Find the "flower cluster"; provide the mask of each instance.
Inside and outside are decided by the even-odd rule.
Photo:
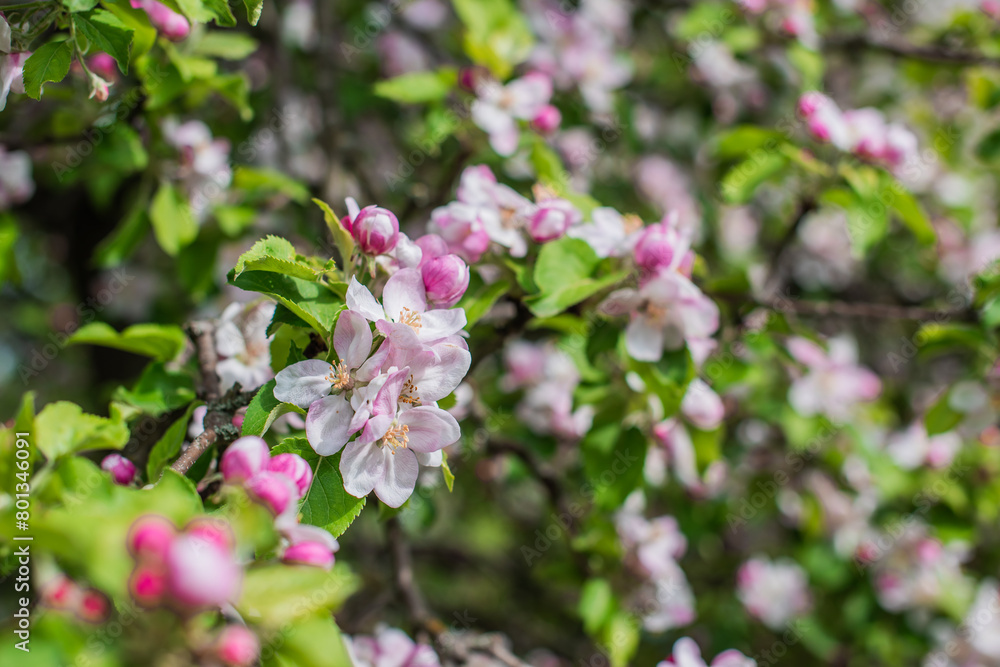
[[[346,295],[347,309],[340,314],[334,333],[335,361],[309,360],[293,364],[277,374],[274,394],[279,400],[307,408],[306,433],[311,447],[323,457],[342,452],[340,467],[347,492],[359,498],[373,491],[387,505],[398,508],[413,492],[420,465],[440,465],[442,448],[460,439],[459,425],[453,416],[435,404],[458,388],[472,361],[465,341],[458,335],[466,323],[464,309],[430,309],[424,277],[417,268],[401,268],[385,283],[380,304],[368,289],[353,278]],[[380,342],[373,351],[375,338],[370,323],[374,323]]]
[[[644,499],[639,492],[634,492],[615,516],[615,524],[620,539],[626,550],[626,562],[645,580],[633,598],[633,605],[640,609],[644,627],[651,632],[660,632],[691,623],[695,617],[694,597],[686,578],[677,561],[687,550],[687,540],[680,530],[676,519],[670,516],[663,516],[650,520],[643,517]]]
[[[500,156],[511,156],[517,149],[520,136],[519,121],[530,122],[535,129],[544,132],[551,132],[558,128],[561,118],[557,108],[549,104],[552,94],[552,81],[548,75],[538,72],[531,72],[504,85],[484,75],[478,75],[473,71],[468,75],[477,97],[471,106],[471,115],[474,122],[489,135],[490,144]]]
[[[25,93],[23,82],[23,67],[31,52],[12,52],[11,33],[10,26],[4,17],[0,14],[0,111],[4,110],[10,92]],[[4,208],[2,195],[0,197],[0,211]],[[5,174],[6,168],[0,168],[0,174]]]
[[[220,380],[220,387],[224,392],[238,383],[245,390],[253,390],[267,382],[273,375],[271,367],[270,344],[274,336],[267,336],[267,329],[273,317],[276,305],[272,302],[267,301],[248,306],[235,302],[225,308],[215,330],[215,346],[220,359],[215,368]]]
[[[632,76],[632,66],[627,57],[617,51],[617,41],[628,34],[631,21],[631,12],[628,3],[605,0],[584,0],[577,9],[569,12],[567,4],[546,0],[531,0],[525,4],[528,16],[540,39],[529,59],[531,65],[550,76],[561,90],[576,86],[587,106],[596,114],[607,114],[612,110],[613,100],[612,93],[629,82]]]
[[[114,453],[108,455],[102,460],[100,465],[102,469],[111,474],[112,479],[115,484],[129,487],[136,478],[137,470],[135,466],[130,460],[119,454]]]
[[[48,609],[59,610],[72,613],[82,620],[91,623],[100,623],[107,619],[111,611],[111,604],[107,596],[95,588],[82,586],[71,578],[59,573],[40,585],[40,604]]]
[[[705,662],[701,655],[701,651],[696,642],[688,637],[682,637],[674,645],[671,655],[665,660],[659,663],[655,667],[756,667],[756,661],[733,649],[725,651],[716,656],[710,664]]]
[[[798,39],[805,45],[814,48],[819,47],[819,36],[817,32],[814,19],[815,11],[815,0],[739,0],[739,3],[747,13],[760,14],[768,13],[771,18],[775,19],[783,32]]]
[[[500,380],[501,388],[509,392],[524,390],[524,394],[516,409],[517,418],[539,434],[550,434],[573,440],[579,439],[589,430],[594,414],[593,406],[585,405],[573,410],[573,393],[582,379],[573,361],[567,354],[550,343],[540,344],[520,340],[509,343],[504,351],[504,362],[507,373]]]
[[[219,606],[235,601],[241,587],[242,571],[235,558],[233,536],[227,525],[208,519],[195,519],[179,532],[169,520],[157,515],[142,516],[132,527],[127,538],[128,548],[136,563],[129,582],[131,594],[139,604],[146,607],[165,605],[184,615]]]
[[[806,121],[811,134],[820,141],[829,143],[843,151],[850,152],[861,158],[884,166],[898,175],[903,174],[908,164],[918,162],[920,158],[918,140],[911,130],[898,123],[888,123],[883,113],[875,108],[866,108],[842,111],[832,99],[819,92],[808,92],[800,98],[798,106],[799,112]]]
[[[197,119],[181,123],[170,117],[162,122],[163,135],[166,142],[177,150],[179,155],[175,177],[187,190],[192,212],[197,220],[202,222],[207,218],[211,205],[223,199],[226,191],[232,180],[232,170],[230,164],[230,142],[225,139],[215,139],[207,125]]]
[[[857,364],[857,348],[853,341],[844,337],[835,337],[828,342],[829,352],[825,351],[814,342],[798,336],[788,340],[787,349],[794,359],[806,367],[807,372],[794,381],[788,392],[789,403],[799,413],[806,416],[822,414],[837,422],[848,420],[855,404],[877,398],[881,391],[881,381],[871,370]]]
[[[280,453],[272,457],[265,441],[257,436],[244,436],[228,447],[221,459],[221,472],[226,483],[242,486],[250,496],[268,508],[276,518],[275,526],[287,543],[282,553],[283,561],[327,568],[332,567],[339,545],[329,532],[318,527],[297,523],[298,502],[310,488],[313,475],[309,464],[299,455],[292,453]]]
[[[132,8],[142,9],[148,16],[150,22],[161,34],[171,41],[181,41],[186,39],[191,29],[190,23],[183,15],[171,9],[166,5],[156,0],[130,0]]]
[[[768,558],[758,557],[750,560],[742,565],[737,575],[737,595],[749,613],[774,630],[781,630],[792,620],[808,612],[811,606],[811,601],[806,574],[795,562],[785,559],[771,562]]]
[[[401,630],[380,625],[373,636],[358,635],[351,637],[346,637],[345,642],[355,667],[380,667],[384,665],[392,665],[402,667],[440,667],[440,660],[430,645],[415,642]]]
[[[625,288],[613,292],[600,307],[609,316],[629,315],[631,320],[624,333],[627,352],[636,360],[654,362],[660,360],[665,349],[678,349],[686,343],[696,363],[700,365],[715,346],[710,337],[718,329],[719,317],[718,307],[690,280],[694,256],[690,249],[691,235],[677,227],[677,215],[668,215],[662,222],[644,227],[635,240],[634,257],[641,272],[639,288]]]

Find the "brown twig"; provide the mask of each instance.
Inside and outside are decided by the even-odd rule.
[[[200,371],[202,379],[202,386],[204,393],[203,398],[208,401],[217,400],[221,394],[220,384],[216,369],[218,358],[215,346],[214,336],[215,328],[213,324],[209,322],[200,321],[189,323],[188,332],[195,346]]]
[[[784,312],[792,312],[799,315],[822,317],[841,317],[850,318],[925,321],[933,320],[950,321],[971,321],[975,319],[975,313],[968,308],[946,310],[915,306],[861,302],[827,301],[810,301],[779,298],[759,303],[763,307]]]
[[[851,52],[862,50],[874,51],[901,58],[906,58],[945,65],[1000,67],[1000,59],[976,52],[952,49],[936,46],[919,46],[896,41],[883,41],[868,35],[852,35],[850,36],[833,36],[824,40],[824,49]]]

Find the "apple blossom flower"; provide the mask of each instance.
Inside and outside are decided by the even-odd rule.
[[[678,480],[685,488],[697,497],[712,497],[718,494],[727,478],[728,471],[726,462],[722,460],[713,461],[705,470],[704,474],[699,473],[695,448],[689,432],[683,423],[675,417],[656,424],[653,428],[653,434],[660,448],[652,448],[648,451],[645,473],[652,483],[659,483],[663,476],[655,468],[671,466]]]
[[[110,615],[111,609],[111,604],[107,596],[99,590],[90,587],[89,589],[81,591],[78,602],[75,609],[76,616],[85,622],[97,624],[105,622]]]
[[[373,490],[382,501],[391,507],[399,507],[414,491],[418,469],[418,459],[415,453],[429,454],[457,441],[460,436],[459,425],[450,414],[432,405],[409,407],[399,399],[405,383],[410,377],[409,367],[388,373],[372,399],[370,408],[358,414],[364,419],[353,419],[343,397],[329,397],[311,406],[307,418],[307,437],[312,447],[325,456],[344,448],[340,464],[346,492],[362,498]],[[349,432],[359,432],[358,438],[346,443]]]
[[[215,332],[216,349],[221,359],[216,366],[221,390],[227,390],[238,383],[245,389],[250,390],[265,384],[274,375],[271,368],[270,343],[274,336],[268,336],[266,332],[274,314],[275,304],[271,302],[262,302],[248,308],[239,303],[230,304],[223,312]]]
[[[191,29],[189,22],[183,15],[176,12],[157,0],[131,0],[131,7],[141,9],[146,12],[152,25],[170,41],[180,41],[186,39]]]
[[[489,247],[491,240],[485,229],[483,218],[494,213],[486,209],[458,201],[454,201],[443,207],[436,208],[432,213],[429,227],[445,240],[450,251],[470,262],[477,262]]]
[[[687,253],[689,248],[689,242],[676,226],[677,214],[670,214],[659,223],[647,226],[638,232],[634,247],[634,254],[636,262],[642,269],[652,273],[680,264],[674,260]]]
[[[391,276],[383,288],[382,299],[384,306],[379,304],[369,290],[353,278],[346,295],[347,309],[361,314],[369,321],[375,322],[377,329],[389,339],[406,347],[418,347],[417,341],[426,344],[454,335],[466,325],[465,311],[459,308],[427,310],[427,298],[421,271],[414,269],[404,269]]]
[[[401,30],[389,30],[378,38],[375,45],[380,59],[381,68],[385,75],[390,78],[413,72],[425,71],[434,68],[434,63],[430,53],[427,48],[419,39]]]
[[[671,656],[664,661],[658,663],[656,667],[756,667],[757,662],[734,649],[727,650],[715,657],[709,665],[702,657],[700,648],[693,640],[687,637],[682,637],[674,644]]]
[[[297,454],[291,453],[280,453],[270,458],[265,466],[268,471],[283,475],[294,483],[298,491],[300,497],[305,495],[310,486],[312,479],[312,470],[307,461]]]
[[[358,205],[353,198],[347,198],[348,215],[341,220],[342,224],[351,234],[358,247],[364,254],[374,256],[381,255],[389,252],[395,248],[400,236],[398,219],[392,212],[384,208],[372,205],[359,209]]]
[[[528,225],[528,231],[532,239],[537,243],[544,243],[563,237],[572,226],[582,222],[582,215],[573,204],[566,200],[557,198],[552,198],[538,202],[530,214]]]
[[[632,248],[642,226],[641,220],[634,216],[624,216],[616,210],[610,207],[600,207],[594,209],[591,214],[589,223],[575,225],[567,231],[568,236],[586,241],[600,258],[621,256],[629,252]]]
[[[227,625],[219,634],[216,640],[214,650],[215,655],[222,664],[228,667],[251,667],[255,664],[260,653],[260,644],[255,634],[244,625]]]
[[[807,372],[793,382],[788,393],[788,401],[795,411],[804,416],[823,414],[835,421],[840,422],[847,420],[855,404],[876,399],[881,391],[881,382],[875,374],[866,368],[857,364],[857,351],[854,342],[845,337],[832,338],[828,343],[829,351],[825,351],[817,344],[804,338],[790,338],[787,344],[788,350],[797,361],[806,366]]]
[[[470,280],[470,273],[468,265],[456,254],[447,254],[441,256],[433,257],[421,264],[420,270],[429,305],[439,308],[451,308],[460,300],[467,290]]]
[[[795,562],[786,559],[773,562],[765,558],[753,558],[742,565],[737,576],[737,596],[751,615],[757,618],[773,630],[780,630],[793,619],[806,613],[811,608],[811,601],[806,574]]]
[[[6,54],[11,52],[12,43],[11,42],[12,32],[9,24],[4,16],[0,13],[0,54]]]
[[[30,56],[32,52],[20,52],[16,53],[0,53],[0,111],[4,110],[10,92],[21,94],[25,92],[23,81],[23,70],[24,64]]]
[[[343,391],[352,389],[356,382],[368,382],[376,376],[389,349],[381,350],[370,357],[373,337],[370,327],[364,315],[350,308],[341,313],[334,331],[334,349],[340,359],[335,365],[317,359],[307,360],[290,365],[277,374],[274,395],[279,400],[305,408],[330,394],[331,390]]]
[[[981,0],[980,9],[988,16],[996,20],[1000,20],[1000,0]]]
[[[922,420],[917,420],[903,431],[890,435],[886,444],[886,450],[890,456],[900,467],[909,470],[925,465],[932,468],[943,468],[948,466],[962,447],[962,438],[958,433],[951,431],[929,436]]]
[[[514,153],[517,148],[520,132],[517,120],[533,121],[549,103],[552,93],[552,82],[549,76],[540,72],[531,72],[504,85],[491,80],[480,81],[476,89],[477,98],[471,106],[472,119],[479,127],[488,133],[491,146],[501,156],[508,157]]]
[[[665,215],[669,213],[677,216],[675,224],[686,238],[695,238],[698,232],[702,216],[699,202],[691,195],[694,190],[690,177],[682,167],[662,155],[649,155],[640,159],[634,170],[634,175],[638,189],[644,198],[654,205]]]
[[[172,117],[162,122],[164,140],[179,152],[176,177],[185,187],[188,193],[191,209],[197,221],[202,222],[207,218],[211,206],[225,198],[226,191],[232,180],[232,169],[230,163],[231,144],[225,139],[214,139],[208,126],[197,119],[180,124]]]
[[[440,667],[440,660],[431,646],[414,642],[401,630],[382,626],[377,628],[374,636],[364,636],[344,637],[353,663],[357,667],[379,667],[391,665],[395,667]]]
[[[594,406],[584,405],[573,411],[573,392],[580,382],[580,375],[572,359],[566,353],[551,345],[542,345],[521,341],[514,341],[505,348],[504,360],[508,373],[500,379],[500,387],[507,392],[526,389],[525,395],[516,408],[516,416],[538,434],[550,434],[573,440],[581,438],[589,429],[594,415]]]
[[[846,213],[842,209],[831,207],[824,207],[805,217],[797,232],[799,253],[791,269],[797,283],[808,289],[820,289],[826,287],[834,289],[842,289],[851,283],[859,263],[853,253]]]
[[[725,414],[725,409],[721,399],[704,380],[695,377],[689,384],[680,406],[682,414],[700,430],[711,430],[717,428],[721,423]]]
[[[248,493],[266,507],[274,516],[284,518],[290,516],[297,506],[296,504],[299,499],[298,489],[293,481],[282,474],[265,470],[257,473],[243,484]]]
[[[6,210],[13,206],[27,201],[34,194],[35,186],[32,176],[32,162],[30,156],[24,151],[8,151],[0,145],[0,211]]]
[[[627,288],[612,292],[601,306],[602,311],[611,316],[629,314],[631,319],[626,329],[625,345],[629,354],[637,360],[654,362],[661,359],[664,349],[677,349],[686,341],[690,344],[699,340],[707,341],[718,328],[719,320],[718,306],[687,278],[676,271],[661,271],[637,289]]]

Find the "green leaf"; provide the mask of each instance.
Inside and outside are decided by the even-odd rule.
[[[150,452],[147,464],[147,481],[152,483],[157,481],[170,460],[178,455],[182,444],[186,438],[189,424],[193,411],[197,407],[197,403],[191,403],[181,417],[172,424],[155,444]]]
[[[120,386],[113,394],[113,399],[135,407],[154,416],[159,415],[187,404],[196,398],[193,378],[188,373],[167,370],[161,362],[154,362],[147,367],[133,389],[128,390]]]
[[[506,280],[499,280],[491,284],[485,285],[473,295],[467,293],[458,306],[465,309],[467,321],[466,329],[469,329],[490,310],[499,299],[510,291],[510,283]]]
[[[584,623],[584,628],[589,635],[594,635],[600,628],[604,626],[614,609],[614,600],[612,588],[607,579],[601,578],[594,578],[587,581],[583,587],[577,609],[580,616]]]
[[[744,204],[751,200],[759,186],[765,182],[783,173],[787,168],[789,161],[785,155],[779,152],[769,152],[762,155],[753,155],[732,168],[722,179],[720,186],[723,197],[729,204]]]
[[[41,98],[43,84],[49,82],[59,82],[68,74],[73,54],[73,47],[69,40],[63,41],[51,41],[38,48],[27,60],[24,64],[23,73],[23,81],[26,94],[36,100]]]
[[[97,5],[99,0],[62,0],[63,5],[69,12],[83,12],[91,10]]]
[[[612,667],[624,667],[629,664],[639,645],[641,625],[641,620],[633,614],[625,611],[619,611],[614,614],[605,629],[604,642],[608,649],[610,662]]]
[[[310,617],[326,617],[343,603],[357,588],[357,579],[346,567],[338,563],[330,572],[314,567],[273,564],[249,569],[244,577],[241,598],[235,606],[247,622],[270,628],[281,628]]]
[[[252,435],[260,436],[264,434],[276,418],[286,413],[295,411],[305,414],[302,410],[296,406],[278,401],[272,393],[277,382],[273,379],[261,387],[248,406],[241,432],[243,436]]]
[[[265,651],[261,667],[349,667],[354,664],[345,647],[344,641],[333,617],[309,619],[283,628],[280,636],[281,640],[273,645],[274,651]]]
[[[50,460],[80,451],[98,449],[121,449],[129,439],[129,429],[123,422],[85,413],[75,404],[65,401],[59,401],[45,406],[35,419],[36,431],[35,436],[38,449]]]
[[[743,156],[751,151],[761,149],[776,150],[779,145],[785,142],[784,136],[778,131],[750,125],[745,125],[734,128],[723,133],[714,140],[714,155],[721,159],[732,159]]]
[[[187,199],[169,182],[163,181],[152,200],[149,215],[157,241],[163,250],[170,256],[176,256],[180,249],[190,244],[197,237],[199,226],[192,213]]]
[[[601,260],[584,240],[565,237],[542,246],[535,267],[533,277],[534,283],[542,290],[540,294],[525,299],[525,303],[536,317],[550,317],[558,314],[569,307],[624,279],[628,275],[624,271],[597,279],[589,278]]]
[[[318,458],[312,484],[307,492],[300,510],[303,523],[319,526],[327,530],[335,537],[342,535],[365,507],[366,497],[356,498],[346,492],[339,468],[341,453],[331,456]]]
[[[424,103],[442,100],[453,90],[457,82],[457,69],[449,67],[431,71],[421,71],[408,73],[386,80],[377,82],[374,87],[374,93],[378,96],[404,103]]]
[[[147,356],[159,361],[169,361],[175,358],[185,346],[187,338],[181,328],[174,325],[140,324],[131,326],[119,333],[106,323],[96,322],[83,326],[70,337],[67,344],[91,344],[118,349],[136,354]]]
[[[965,415],[953,409],[950,405],[948,392],[925,414],[925,426],[929,436],[934,436],[951,430],[957,426],[962,420]]]
[[[329,336],[337,317],[344,306],[343,299],[323,283],[303,280],[292,276],[266,271],[246,271],[237,277],[230,271],[229,283],[246,290],[259,292],[271,296],[325,337]]]
[[[1000,156],[1000,127],[987,134],[977,145],[975,151],[978,158],[984,162],[991,163],[997,161]]]
[[[454,9],[467,29],[464,40],[465,51],[474,62],[488,67],[497,78],[504,80],[508,78],[514,67],[528,58],[534,45],[534,37],[526,19],[509,0],[453,0]]]
[[[249,35],[237,32],[215,31],[208,31],[203,34],[190,52],[196,55],[221,58],[231,60],[241,60],[252,54],[257,50],[259,43]]]
[[[447,460],[447,454],[442,451],[442,459],[441,466],[445,483],[449,493],[453,492],[453,488],[455,479],[455,476],[451,470]]]
[[[91,45],[113,57],[122,73],[127,73],[133,38],[133,30],[125,25],[114,13],[101,9],[96,9],[87,13],[73,14],[71,19],[77,31],[87,39]]]
[[[230,9],[226,0],[176,0],[178,6],[183,14],[193,21],[200,23],[206,23],[215,20],[218,25],[230,27],[236,25],[236,20]]]
[[[283,195],[296,202],[303,203],[309,198],[309,189],[299,181],[276,170],[271,169],[240,166],[235,172],[232,185],[251,194],[270,194],[275,193]]]
[[[256,26],[262,14],[263,0],[243,0],[247,11],[247,19],[251,26]]]
[[[320,207],[324,214],[324,219],[331,234],[335,245],[340,253],[342,262],[346,265],[352,261],[352,257],[355,249],[355,243],[350,233],[346,230],[328,204],[318,199],[314,198],[313,203]]]
[[[916,199],[905,187],[885,171],[882,182],[883,191],[881,199],[894,209],[901,220],[911,231],[919,243],[926,245],[933,244],[936,240],[936,233],[932,225]]]
[[[322,272],[308,265],[303,257],[297,255],[291,243],[285,239],[280,237],[270,235],[258,241],[246,252],[241,255],[233,271],[233,279],[239,278],[245,271],[268,271],[291,276],[305,280],[316,280]]]

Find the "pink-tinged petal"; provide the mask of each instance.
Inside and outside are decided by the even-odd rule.
[[[418,335],[422,340],[429,342],[454,335],[463,329],[467,322],[466,312],[461,307],[447,310],[432,310],[421,314],[421,324]]]
[[[628,352],[635,360],[653,362],[657,361],[662,357],[664,341],[664,331],[658,323],[648,318],[640,316],[636,318],[627,326],[625,344]]]
[[[471,365],[471,355],[463,341],[462,345],[450,343],[436,346],[434,350],[435,363],[427,367],[420,375],[417,385],[417,395],[422,403],[436,402],[449,395],[459,386],[466,375]]]
[[[877,375],[865,368],[857,368],[854,375],[855,388],[859,397],[863,400],[873,400],[878,397],[881,392],[881,382]]]
[[[389,374],[389,376],[373,401],[372,415],[385,415],[394,416],[396,412],[400,393],[404,384],[410,375],[410,369],[407,367]]]
[[[375,377],[379,375],[392,347],[390,343],[387,339],[379,346],[378,350],[367,359],[356,372],[355,376],[358,381],[363,383],[372,381]]]
[[[789,389],[788,400],[792,408],[802,416],[811,416],[822,412],[825,403],[823,395],[824,389],[822,379],[818,374],[811,374],[795,381]]]
[[[416,452],[428,453],[438,450],[455,442],[461,437],[461,431],[457,421],[451,414],[439,408],[432,406],[420,406],[402,412],[397,419],[400,424],[408,427],[407,438],[407,447]]]
[[[419,465],[427,467],[441,467],[443,460],[443,455],[441,449],[430,453],[415,452]]]
[[[365,422],[364,427],[356,441],[361,444],[366,444],[378,441],[387,433],[394,419],[394,415],[376,415]]]
[[[811,367],[820,367],[826,365],[827,361],[827,354],[819,345],[807,339],[799,337],[794,337],[789,339],[786,345],[789,352],[796,360],[805,365]]]
[[[262,438],[255,436],[245,436],[234,441],[226,450],[222,457],[220,466],[225,482],[232,484],[248,480],[265,468],[271,458],[268,445]]]
[[[489,138],[491,146],[498,155],[505,157],[513,155],[516,151],[519,143],[520,135],[520,131],[515,123],[511,121],[510,125],[499,131],[490,134]]]
[[[346,302],[348,309],[359,313],[370,321],[377,321],[386,317],[382,307],[378,303],[368,288],[360,284],[353,276],[346,295]]]
[[[531,72],[505,86],[510,102],[511,112],[514,116],[523,120],[532,120],[545,108],[552,96],[553,86],[551,78],[546,74],[539,72]]]
[[[673,648],[672,655],[673,660],[678,667],[707,667],[701,656],[701,651],[697,644],[691,639],[687,637],[683,637],[676,642]]]
[[[304,496],[312,481],[312,470],[307,461],[295,453],[282,453],[273,457],[267,462],[266,469],[284,475],[294,482],[299,492],[300,497]]]
[[[351,369],[357,369],[365,362],[371,350],[373,338],[368,320],[360,313],[345,309],[341,314],[335,329],[334,338],[334,348],[341,360]]]
[[[348,212],[349,219],[353,222],[357,217],[360,213],[361,209],[356,200],[352,197],[346,197],[345,202]]]
[[[313,403],[309,408],[306,418],[306,433],[308,442],[316,452],[322,456],[328,456],[336,453],[346,444],[350,436],[349,428],[354,412],[347,400],[341,396],[328,396]]]
[[[386,465],[385,459],[389,456],[376,443],[360,444],[354,442],[345,448],[340,463],[340,471],[344,480],[345,490],[354,497],[362,498],[374,489],[377,482],[384,476]]]
[[[422,313],[427,309],[426,294],[421,273],[418,269],[403,269],[396,272],[386,283],[383,289],[382,297],[387,318],[393,322],[400,322],[407,311],[411,313]]]
[[[698,428],[704,430],[710,430],[716,428],[722,421],[725,411],[721,398],[713,391],[709,385],[699,378],[695,378],[690,384],[681,403],[681,409],[685,416]]]
[[[719,654],[711,663],[711,667],[756,667],[756,662],[742,653],[734,649],[729,649]]]
[[[332,374],[334,370],[330,364],[321,360],[313,359],[295,363],[279,372],[275,377],[276,384],[273,392],[275,397],[280,401],[293,404],[306,409],[314,402],[328,395],[332,386]]]
[[[418,462],[413,452],[405,448],[399,448],[394,450],[389,449],[389,455],[384,457],[385,463],[385,473],[375,484],[374,489],[376,494],[383,503],[394,508],[401,506],[412,494],[414,489],[419,470]]]
[[[311,542],[323,544],[330,551],[335,552],[339,550],[339,543],[327,530],[313,525],[297,523],[284,532],[284,535],[291,545],[297,544],[301,542]]]
[[[623,288],[613,292],[603,301],[599,307],[600,312],[612,317],[626,315],[638,309],[642,302],[642,298],[637,290],[630,288]]]
[[[376,325],[377,330],[386,337],[387,341],[393,349],[416,351],[422,350],[424,346],[415,329],[409,325],[393,323],[386,320],[380,320]]]

